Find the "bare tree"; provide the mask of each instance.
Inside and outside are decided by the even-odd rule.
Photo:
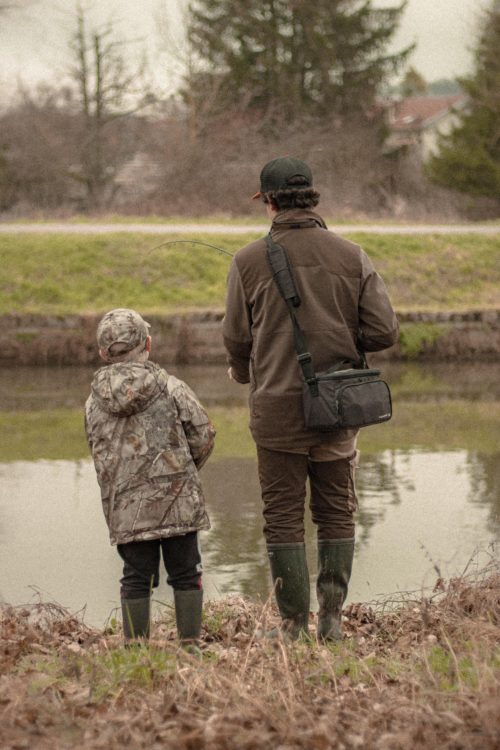
[[[72,167],[71,176],[83,186],[85,194],[85,207],[90,210],[99,208],[109,202],[113,194],[113,182],[117,170],[136,148],[134,120],[131,116],[153,103],[155,99],[150,87],[145,81],[145,69],[143,64],[132,66],[125,60],[129,43],[114,39],[111,22],[99,29],[88,29],[86,15],[80,4],[77,8],[76,28],[71,40],[73,62],[70,73],[77,88],[77,102],[83,129],[81,138],[79,163]]]
[[[12,209],[17,206],[17,210],[29,211],[33,208],[45,210],[55,210],[68,203],[73,185],[68,173],[68,165],[75,160],[75,136],[79,129],[78,117],[71,111],[71,91],[66,89],[57,90],[50,86],[39,85],[36,90],[20,89],[14,103],[0,115],[0,210]]]

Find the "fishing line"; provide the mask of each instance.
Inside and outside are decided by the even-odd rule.
[[[146,255],[148,255],[155,250],[165,246],[177,244],[184,243],[195,245],[199,245],[207,247],[216,250],[220,253],[233,257],[233,253],[230,252],[212,244],[200,241],[192,240],[175,240],[173,241],[168,241],[160,244],[146,251]]]

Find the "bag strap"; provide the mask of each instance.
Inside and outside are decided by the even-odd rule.
[[[312,360],[312,356],[308,351],[304,336],[295,314],[295,309],[301,305],[301,300],[295,282],[291,265],[285,248],[274,241],[270,231],[265,239],[267,247],[267,257],[271,270],[273,278],[281,295],[286,302],[292,323],[293,329],[294,347],[297,354],[297,359],[303,373],[304,379],[313,392],[317,392],[317,381]],[[355,363],[345,360],[340,361],[328,369],[330,373],[346,368],[345,365],[356,365],[361,369],[369,369],[365,353],[358,339],[356,346],[359,356],[359,361]]]
[[[306,382],[313,390],[317,390],[317,381],[311,355],[308,351],[304,336],[297,319],[294,309],[300,307],[301,301],[296,286],[288,256],[284,246],[275,243],[270,233],[266,236],[267,252],[267,257],[272,273],[273,279],[276,284],[281,295],[286,302],[292,323],[293,329],[294,346],[297,354],[297,359]]]
[[[281,295],[288,304],[290,301],[292,309],[301,306],[301,300],[298,293],[287,253],[284,247],[276,243],[270,233],[266,236],[267,252],[267,257],[270,265],[274,280],[277,285]]]

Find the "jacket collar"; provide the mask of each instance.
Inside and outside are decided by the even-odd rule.
[[[322,217],[311,209],[300,209],[296,208],[280,211],[274,218],[271,229],[292,228],[296,229],[320,227],[326,229],[327,227]]]

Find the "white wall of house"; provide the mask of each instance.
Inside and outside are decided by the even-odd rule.
[[[428,160],[430,156],[438,151],[439,145],[439,139],[440,135],[447,135],[457,126],[459,119],[455,112],[449,112],[427,124],[421,131],[420,136],[421,154],[424,161]]]

